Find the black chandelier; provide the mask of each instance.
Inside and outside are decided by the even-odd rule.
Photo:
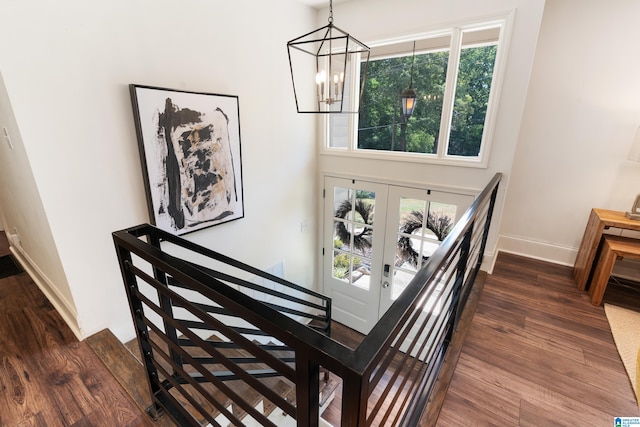
[[[298,113],[357,113],[363,92],[369,58],[370,50],[367,46],[333,24],[333,13],[332,0],[330,0],[328,25],[298,37],[288,42],[287,46],[295,100]],[[349,89],[360,74],[360,89],[358,93]]]

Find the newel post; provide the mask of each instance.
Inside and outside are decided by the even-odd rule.
[[[361,427],[366,426],[366,422],[368,391],[364,383],[362,375],[352,371],[348,371],[343,377],[343,387],[341,427]]]

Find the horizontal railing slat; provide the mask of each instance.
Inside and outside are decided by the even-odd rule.
[[[292,302],[297,304],[304,305],[317,310],[324,310],[325,306],[318,304],[316,304],[306,300],[288,295],[278,291],[258,285],[248,281],[223,273],[191,263],[188,263],[192,266],[201,270],[211,276],[221,281],[231,283],[249,289],[258,291],[262,293],[278,297],[278,298]],[[175,286],[181,286],[181,284],[170,281],[169,284]],[[326,302],[326,297],[322,300]]]
[[[193,358],[179,346],[167,339],[165,335],[151,322],[147,321],[146,324],[151,329],[170,347],[177,352],[188,361],[190,365],[197,369],[203,377],[207,379],[226,395],[248,412],[254,412],[253,406],[248,404],[238,393],[224,383],[222,379],[218,378],[211,372],[207,370],[201,365],[197,364]],[[265,388],[263,384],[249,376],[240,372],[232,367],[231,368],[238,376],[255,389],[256,389],[271,400],[278,402],[281,408],[291,415],[295,414],[295,408],[288,402],[268,388]],[[162,349],[156,345],[152,344],[155,350],[166,355]],[[170,363],[174,369],[178,368],[167,356],[166,361]],[[230,367],[226,362],[225,366]]]
[[[215,341],[205,340],[209,345],[215,348],[224,349],[241,349],[242,347],[235,343],[230,341]],[[267,351],[271,351],[275,350],[282,351],[293,351],[291,347],[275,344],[255,344],[260,348]],[[196,343],[194,343],[190,340],[182,338],[178,338],[178,343],[182,346],[188,347],[189,346],[196,346]]]
[[[211,277],[202,271],[191,266],[177,258],[170,256],[159,249],[145,243],[126,231],[114,232],[114,240],[118,246],[133,253],[153,265],[161,266],[169,274],[174,277],[178,276],[181,281],[211,299],[219,301],[237,313],[242,313],[242,317],[252,323],[260,323],[262,328],[280,341],[288,345],[313,351],[322,348],[316,355],[321,365],[335,372],[342,372],[346,366],[352,365],[353,354],[350,348],[333,340],[321,333],[286,316],[272,310],[263,304]],[[156,234],[156,238],[167,235],[167,233],[148,225],[150,234]],[[137,234],[142,233],[142,228],[135,227]]]
[[[290,380],[295,381],[295,371],[289,366],[281,362],[275,357],[217,320],[206,313],[195,308],[190,312],[203,320],[209,321],[213,325],[227,337],[232,338],[235,343],[240,344],[242,348],[252,353],[260,356],[262,360],[270,366],[277,370]],[[205,349],[216,353],[210,355],[226,360],[220,353],[188,328],[184,327],[176,320],[166,315],[163,310],[141,293],[136,292],[137,297],[166,321],[170,323],[175,329],[179,330],[193,342],[198,343],[198,347],[206,346]],[[157,288],[158,292],[169,296],[176,306],[181,306],[180,304],[188,305],[186,300],[181,296],[166,287],[164,288]],[[146,277],[146,279],[153,282],[155,280],[140,270],[135,269],[139,278]],[[226,367],[235,372],[235,368],[230,365]]]

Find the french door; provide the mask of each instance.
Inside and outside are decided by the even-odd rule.
[[[366,335],[397,298],[451,229],[459,217],[473,201],[473,196],[331,177],[325,177],[323,278],[325,293],[332,298],[333,319]],[[436,307],[436,301],[426,303],[424,307]]]
[[[368,333],[377,320],[380,301],[380,289],[384,253],[380,249],[384,247],[385,229],[384,231],[388,186],[364,181],[325,177],[323,278],[325,294],[332,298],[332,311],[333,319],[363,333]]]

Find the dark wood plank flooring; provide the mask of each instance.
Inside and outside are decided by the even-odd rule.
[[[132,401],[86,343],[78,341],[57,312],[25,272],[0,279],[0,427],[33,426],[152,426],[147,416]]]
[[[638,416],[638,408],[630,383],[616,349],[603,308],[592,306],[587,293],[578,291],[572,279],[571,268],[507,254],[500,254],[492,275],[488,276],[439,417],[437,426],[467,425],[544,426],[612,426],[614,416]],[[629,306],[640,308],[639,297],[619,294],[614,287],[605,294],[605,301],[614,302],[621,299]]]

